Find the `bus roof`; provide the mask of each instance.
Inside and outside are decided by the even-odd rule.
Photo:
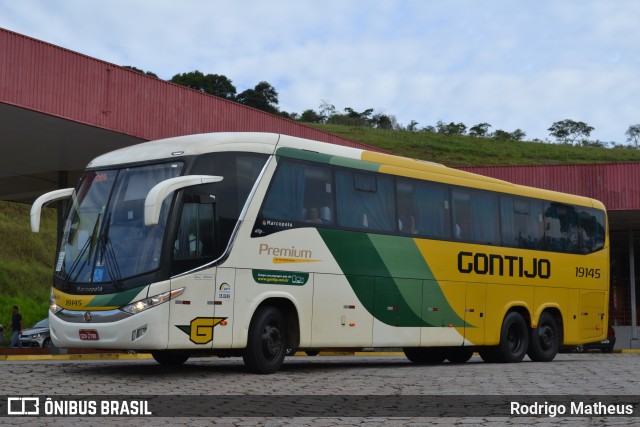
[[[350,160],[345,165],[358,168],[412,178],[423,179],[525,196],[559,201],[604,209],[603,204],[594,199],[514,184],[509,182],[447,167],[440,164],[333,144],[273,133],[251,132],[222,132],[182,136],[146,142],[127,147],[104,154],[94,159],[88,164],[88,168],[99,168],[117,165],[167,159],[183,156],[197,155],[211,152],[234,151],[242,151],[269,154],[280,154],[282,149],[292,157],[303,157],[310,160],[336,164],[344,164],[346,159]]]

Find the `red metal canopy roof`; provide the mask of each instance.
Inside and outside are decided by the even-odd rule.
[[[590,197],[602,201],[608,210],[640,210],[640,163],[628,163],[612,164],[550,165],[476,167],[465,167],[460,169],[524,185]]]

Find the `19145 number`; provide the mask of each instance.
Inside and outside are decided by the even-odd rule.
[[[576,277],[581,278],[593,278],[598,279],[601,277],[601,273],[599,268],[593,269],[595,268],[576,267]]]

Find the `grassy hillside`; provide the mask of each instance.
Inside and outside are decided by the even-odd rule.
[[[320,129],[404,156],[438,162],[450,166],[585,163],[640,161],[640,149],[609,149],[525,142],[501,141],[463,136],[446,136],[436,134],[378,130],[366,128],[334,125],[313,125]],[[29,227],[29,206],[0,201],[0,233],[3,243],[0,247],[0,322],[5,328],[5,335],[8,342],[12,305],[18,305],[24,318],[24,326],[29,326],[47,315],[51,278],[55,255],[56,223],[56,210],[44,209],[40,234],[32,234]]]
[[[448,166],[513,165],[595,163],[640,162],[640,150],[633,148],[620,148],[610,149],[591,147],[580,147],[562,144],[553,144],[534,142],[503,141],[486,138],[476,138],[468,136],[451,136],[422,132],[392,131],[336,125],[313,125],[313,127],[350,139],[387,150],[398,155],[441,163]]]
[[[23,325],[27,328],[47,315],[56,240],[56,211],[52,209],[44,209],[42,219],[40,233],[35,234],[30,231],[29,218],[30,206],[26,205],[0,201],[0,234],[2,241],[0,248],[0,322],[5,328],[6,346],[10,337],[11,314],[11,307],[17,304],[23,317]]]

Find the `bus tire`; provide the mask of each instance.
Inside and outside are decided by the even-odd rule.
[[[537,362],[548,362],[553,360],[558,352],[560,344],[560,335],[556,320],[549,312],[543,312],[540,317],[537,327],[530,330],[530,337],[528,354],[531,360]]]
[[[407,359],[416,364],[422,365],[431,364],[438,364],[443,362],[446,358],[446,354],[444,350],[437,348],[404,348],[403,350]]]
[[[262,374],[270,374],[275,372],[281,367],[287,351],[286,344],[286,325],[284,316],[277,308],[270,306],[265,306],[258,309],[254,315],[249,328],[247,347],[243,353],[243,360],[248,369],[252,372]]]
[[[483,347],[479,352],[479,354],[482,360],[486,363],[495,363],[498,361],[496,355],[496,348],[494,347]]]
[[[468,361],[472,356],[473,352],[470,348],[466,347],[452,348],[447,350],[446,354],[446,358],[449,362],[454,363],[464,363]]]
[[[529,331],[525,320],[521,314],[515,311],[511,311],[505,317],[501,329],[500,340],[499,344],[495,351],[497,361],[503,363],[516,363],[522,361],[528,350],[529,338]]]
[[[177,366],[185,363],[190,357],[190,353],[186,351],[174,350],[165,350],[161,351],[155,351],[151,352],[152,357],[159,363],[163,365]]]

